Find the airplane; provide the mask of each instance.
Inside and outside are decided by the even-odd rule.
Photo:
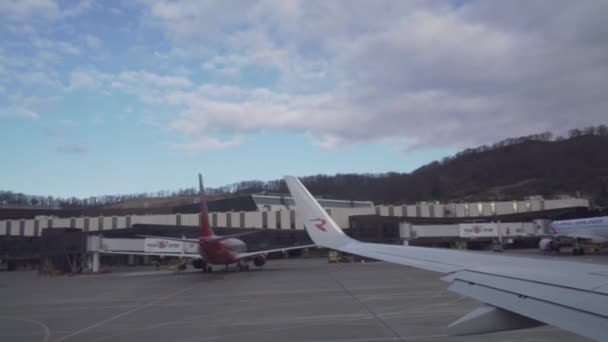
[[[260,267],[266,264],[267,260],[267,254],[275,252],[283,252],[294,250],[316,247],[315,244],[295,246],[248,252],[246,243],[238,238],[246,235],[258,233],[260,231],[253,231],[221,236],[215,234],[209,222],[207,203],[201,174],[199,174],[199,184],[201,211],[201,236],[197,239],[167,237],[143,235],[140,236],[154,242],[166,245],[166,241],[174,241],[184,243],[194,243],[198,244],[199,254],[178,252],[177,253],[163,252],[117,252],[113,254],[151,255],[164,256],[175,256],[184,259],[192,259],[192,266],[205,272],[213,272],[213,266],[224,266],[227,271],[230,265],[236,264],[238,271],[249,271],[249,262],[253,262],[255,266]],[[105,253],[113,253],[109,251],[102,251]],[[180,268],[185,268],[185,262]]]
[[[584,255],[584,250],[579,246],[579,242],[583,242],[595,244],[603,244],[608,243],[608,216],[598,217],[581,219],[554,221],[549,228],[551,234],[541,239],[539,243],[539,248],[544,252],[559,251],[563,240],[572,241],[574,246],[572,251],[573,255]]]
[[[608,266],[587,263],[549,260],[538,258],[493,255],[477,252],[421,247],[366,243],[351,238],[345,234],[296,177],[285,176],[285,181],[294,200],[297,214],[303,220],[307,233],[318,246],[374,259],[433,271],[445,274],[441,279],[451,283],[448,289],[463,296],[473,298],[485,304],[448,325],[448,333],[452,335],[469,335],[535,327],[547,324],[596,340],[606,340],[608,336]]]

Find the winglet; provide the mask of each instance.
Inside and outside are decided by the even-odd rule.
[[[284,179],[295,202],[297,214],[300,216],[310,237],[316,244],[320,246],[334,249],[338,249],[348,243],[355,241],[346,235],[314,198],[297,178],[292,176],[285,176]]]

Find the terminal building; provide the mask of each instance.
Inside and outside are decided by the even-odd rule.
[[[460,203],[425,202],[408,205],[375,205],[371,202],[327,199],[317,199],[339,226],[356,239],[373,242],[466,248],[474,248],[497,239],[512,244],[531,240],[535,243],[550,221],[590,216],[588,200],[577,198],[551,200],[539,198],[530,198],[523,201]],[[68,247],[60,243],[63,234],[72,236],[72,249],[78,249],[78,253],[86,253],[86,235],[101,235],[105,237],[136,238],[140,235],[170,236],[191,238],[199,236],[200,210],[199,202],[186,205],[164,208],[104,209],[63,210],[55,208],[0,208],[0,260],[38,260],[51,252],[61,254]],[[223,235],[251,229],[263,230],[262,234],[254,234],[247,242],[254,250],[310,243],[291,197],[280,194],[257,194],[209,201],[209,221],[219,235]]]

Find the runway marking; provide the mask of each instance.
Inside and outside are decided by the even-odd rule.
[[[0,319],[5,319],[19,321],[31,323],[37,325],[43,329],[44,333],[44,337],[42,341],[43,342],[47,342],[50,336],[50,330],[48,326],[42,322],[37,320],[29,319],[18,318],[5,316],[0,316]]]
[[[264,333],[275,332],[287,330],[294,328],[290,326],[280,326],[282,327],[266,328],[236,333],[230,333],[219,335],[215,335],[202,337],[198,336],[198,337],[174,340],[177,341],[183,342],[192,341],[201,341],[201,338],[206,341],[211,340],[230,338],[239,336],[254,335]],[[328,322],[324,320],[320,320],[317,322],[308,322],[305,324],[301,324],[297,327],[299,328],[321,326],[325,325],[344,324],[353,324],[353,322],[363,320],[371,320],[368,314],[367,316],[360,318],[348,319],[341,322]],[[208,325],[205,327],[230,327],[235,325],[228,323],[217,325]],[[357,326],[361,326],[361,324],[357,322]],[[254,323],[250,326],[256,326]],[[389,337],[390,339],[394,339],[393,337]],[[368,339],[362,339],[365,340],[370,340]]]
[[[198,286],[200,286],[197,284],[190,287],[172,293],[168,295],[148,303],[141,305],[129,310],[111,317],[77,331],[70,334],[54,340],[56,342],[64,341],[72,337],[76,336],[110,322],[128,315],[141,310],[159,303],[163,301],[188,291]]]
[[[334,272],[329,272],[330,277],[352,298],[358,302],[369,314],[379,322],[400,341],[404,341],[400,335],[393,329],[380,317],[355,295],[350,291],[344,285],[341,281],[334,276]]]
[[[169,326],[178,327],[214,328],[231,327],[235,325],[234,321],[211,324],[201,324],[200,321],[190,322],[180,321],[166,322],[161,324],[157,324],[142,328],[133,329],[127,332],[122,332],[108,336],[100,337],[90,342],[98,342],[103,341],[135,332],[142,332]],[[230,337],[249,335],[253,335],[257,334],[291,329],[294,326],[280,326],[282,327],[266,328],[236,333],[230,333],[222,335],[218,335],[181,339],[173,340],[182,342],[189,341],[214,340]],[[370,320],[369,315],[360,315],[360,317],[343,318],[339,320],[329,322],[323,319],[311,320],[309,319],[282,323],[299,323],[298,328],[307,327],[338,324],[351,324],[357,321]],[[246,322],[245,323],[235,323],[238,325],[255,327],[259,326],[259,322],[254,323]],[[268,324],[267,322],[260,324]]]
[[[207,317],[216,315],[215,311],[209,313],[186,317],[178,320],[161,323],[156,323],[150,326],[132,329],[127,332],[122,332],[100,337],[90,341],[95,342],[104,341],[115,337],[124,335],[135,332],[146,331],[163,327],[180,326],[184,327],[195,326],[203,328],[210,328],[232,326],[236,324],[245,326],[249,325],[268,324],[273,322],[259,321],[252,323],[251,319],[241,322],[232,320],[225,323],[204,324]],[[281,321],[284,323],[300,323],[320,321],[325,322],[328,317],[337,317],[340,319],[334,321],[338,323],[346,323],[357,320],[366,320],[370,319],[369,315],[357,314],[347,317],[343,314],[337,315],[333,315],[296,317]],[[291,299],[277,303],[267,302],[266,304],[267,308],[272,307],[274,308],[286,306],[297,306],[301,303],[309,303],[308,299],[303,300],[301,299],[295,300]],[[223,314],[230,316],[234,313],[239,313],[258,310],[258,306],[238,306],[233,309],[228,310]],[[193,303],[190,299],[187,304],[198,305],[200,303]],[[214,301],[213,305],[222,305],[220,302],[216,303]],[[336,290],[332,290],[332,292],[343,292]],[[180,302],[175,302],[176,305],[180,305]],[[332,300],[337,300],[334,296]]]
[[[97,342],[108,340],[120,336],[136,332],[140,332],[167,327],[194,327],[207,329],[211,328],[232,327],[236,325],[256,327],[260,325],[278,323],[278,320],[264,321],[239,321],[231,320],[223,322],[209,323],[204,323],[206,317],[214,315],[216,313],[210,313],[205,315],[189,316],[187,320],[183,319],[150,325],[145,327],[131,329],[126,332],[122,332],[100,337],[90,341]],[[332,315],[295,317],[279,321],[283,324],[298,324],[302,327],[307,326],[312,326],[338,324],[348,324],[352,322],[364,320],[370,320],[369,315],[361,314],[354,314],[348,315],[336,314]],[[277,331],[292,328],[289,326],[284,326],[277,328],[270,328],[226,335],[207,336],[203,339],[215,339],[233,335],[252,334],[270,331]],[[248,311],[256,308],[236,310],[236,312]],[[329,317],[333,321],[326,321]]]

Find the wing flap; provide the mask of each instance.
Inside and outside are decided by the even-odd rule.
[[[509,292],[479,284],[471,283],[457,279],[452,283],[448,289],[464,296],[473,298],[485,303],[519,314],[544,323],[558,327],[595,340],[601,340],[605,338],[606,334],[606,325],[608,321],[607,317],[598,315],[585,311],[578,310],[573,308],[512,292]]]
[[[469,271],[461,271],[442,278],[444,280],[452,282],[457,281],[472,284],[476,284],[502,291],[513,293],[523,296],[532,298],[562,306],[566,306],[576,310],[585,311],[600,316],[608,318],[608,295],[596,292],[564,287],[545,283],[500,276]]]
[[[314,245],[307,245],[295,246],[265,250],[258,251],[252,252],[241,253],[237,255],[237,259],[241,259],[253,257],[259,255],[271,253],[276,252],[282,252],[291,250],[295,250],[309,248],[317,247],[317,245],[312,244]]]

